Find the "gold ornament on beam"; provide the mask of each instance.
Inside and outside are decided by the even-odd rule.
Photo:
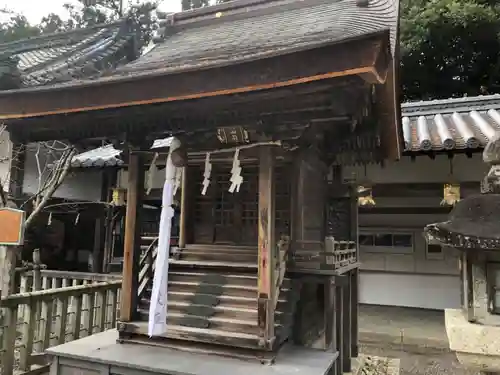
[[[120,206],[124,206],[125,204],[125,198],[127,191],[124,189],[118,188],[114,188],[112,192],[112,200],[111,204],[118,207]]]
[[[461,192],[460,185],[455,179],[453,171],[453,161],[451,157],[449,160],[449,174],[448,183],[444,184],[443,189],[443,198],[441,202],[441,206],[454,206],[460,199]]]
[[[372,183],[368,180],[367,175],[367,167],[368,166],[364,165],[364,178],[362,181],[358,181],[357,191],[358,201],[358,206],[362,207],[375,206],[376,203],[373,197]]]
[[[460,185],[458,184],[454,184],[450,183],[448,184],[444,184],[443,193],[443,198],[441,202],[442,207],[443,206],[454,206],[459,200],[460,202]]]
[[[372,189],[371,187],[363,186],[359,186],[357,187],[358,199],[358,206],[375,206],[376,204],[372,194]]]

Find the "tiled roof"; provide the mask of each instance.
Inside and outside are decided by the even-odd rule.
[[[105,71],[115,66],[119,60],[126,60],[126,48],[135,36],[135,32],[127,20],[90,28],[52,34],[4,44],[0,44],[0,89],[40,86],[84,78],[90,78],[101,75]]]
[[[124,164],[123,160],[121,158],[122,151],[114,148],[112,144],[111,144],[84,152],[73,157],[71,166],[74,168],[99,167],[109,167],[120,166]],[[173,137],[166,137],[168,138],[156,139],[151,147],[152,150],[156,150],[162,148],[166,148],[170,147]]]
[[[94,167],[109,167],[120,166],[124,164],[123,160],[120,157],[122,151],[114,148],[110,143],[109,145],[104,146],[84,152],[73,157],[71,165],[73,168]]]
[[[395,46],[399,0],[370,0],[365,7],[361,0],[239,0],[193,11],[169,15],[164,22],[161,41],[149,52],[135,61],[120,68],[117,72],[125,75],[153,71],[169,72],[190,69],[196,69],[231,64],[314,47],[390,30],[393,50]]]
[[[457,150],[473,150],[482,149],[500,128],[500,94],[484,96],[406,103],[401,106],[403,116],[402,120],[405,148],[406,153],[419,152],[446,151]]]

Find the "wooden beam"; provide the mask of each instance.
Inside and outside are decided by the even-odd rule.
[[[144,192],[144,166],[141,155],[136,153],[131,152],[130,157],[128,173],[128,185],[126,214],[124,248],[123,271],[123,282],[121,296],[120,321],[125,322],[129,322],[133,320],[136,313],[137,302],[140,250],[140,215],[142,208],[142,200]]]
[[[381,49],[387,43],[388,33],[384,32],[364,38],[326,46],[319,48],[227,66],[193,71],[177,71],[173,73],[154,73],[138,78],[133,76],[116,78],[76,85],[66,85],[51,89],[21,90],[4,95],[0,94],[0,119],[14,119],[115,108],[179,101],[245,93],[298,85],[306,83],[367,73],[372,73]]]
[[[401,156],[404,149],[404,142],[401,123],[401,109],[399,101],[399,84],[398,79],[399,61],[397,57],[388,63],[390,67],[384,85],[376,85],[376,91],[375,114],[382,131],[381,144],[387,159],[398,160]]]
[[[273,285],[275,280],[274,276],[276,247],[274,235],[275,212],[274,207],[275,190],[274,183],[274,158],[272,146],[262,146],[260,154],[259,177],[259,194],[258,207],[259,211],[258,224],[258,324],[263,345],[268,346],[272,344],[271,341],[274,337],[274,303],[275,293]]]
[[[444,179],[442,182],[430,183],[414,183],[410,184],[406,183],[385,183],[375,184],[372,189],[372,193],[375,198],[379,197],[390,198],[413,198],[436,197],[442,198],[443,194],[443,185],[448,182]],[[465,196],[469,194],[478,194],[480,187],[480,181],[465,181],[460,183],[461,195]]]
[[[379,215],[383,214],[386,215],[412,215],[416,214],[421,215],[447,214],[451,211],[451,207],[442,206],[430,207],[376,207],[378,206],[368,207],[364,206],[359,208],[359,214],[368,215],[368,214]],[[376,202],[376,196],[375,199]]]

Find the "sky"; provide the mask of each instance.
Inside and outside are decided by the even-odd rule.
[[[80,4],[77,0],[2,0],[2,7],[15,11],[15,12],[24,14],[30,22],[36,24],[46,15],[50,13],[55,13],[64,18],[67,14],[64,10],[63,5],[66,3]],[[163,11],[175,12],[181,10],[181,0],[163,0],[163,1],[159,9]]]

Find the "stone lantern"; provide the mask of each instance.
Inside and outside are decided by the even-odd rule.
[[[459,265],[461,278],[462,309],[446,309],[445,314],[445,324],[451,350],[455,352],[459,361],[465,366],[473,370],[480,371],[484,374],[500,374],[500,141],[498,135],[486,147],[482,159],[492,167],[483,182],[480,194],[468,197],[458,202],[450,214],[448,221],[429,225],[425,229],[426,241],[437,241],[442,245],[458,249],[461,253]]]

